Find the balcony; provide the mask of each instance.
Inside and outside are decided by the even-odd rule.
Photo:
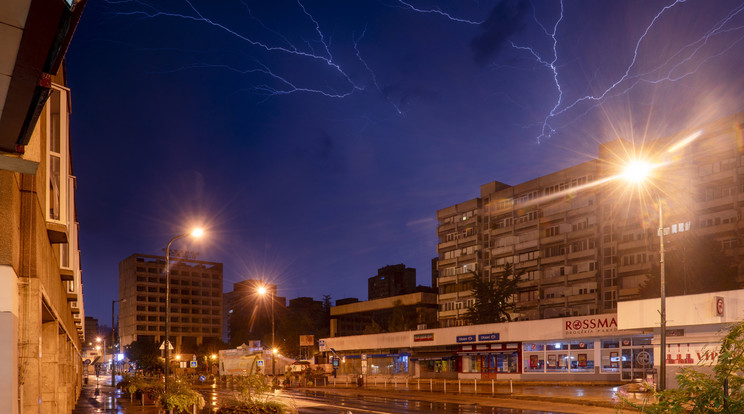
[[[518,283],[518,287],[521,288],[525,288],[534,287],[538,285],[538,280],[523,280]]]
[[[704,210],[713,209],[722,206],[733,204],[736,197],[732,196],[727,196],[716,199],[703,202],[698,202],[695,204],[695,208],[697,211]]]
[[[571,282],[580,280],[591,279],[595,279],[597,275],[597,270],[592,271],[580,272],[573,274],[568,275],[568,281]]]
[[[632,250],[637,249],[645,249],[648,241],[643,239],[635,240],[631,241],[623,242],[622,241],[618,243],[618,251]]]
[[[595,248],[589,248],[584,250],[576,252],[569,253],[567,256],[568,260],[573,260],[583,258],[592,257],[596,256],[596,252],[597,253]]]
[[[565,242],[566,238],[566,234],[559,234],[554,236],[544,237],[541,239],[541,244],[546,245],[553,244],[561,242]]]
[[[572,208],[568,210],[568,214],[570,217],[583,216],[589,215],[596,211],[596,206],[594,205],[585,205],[587,206],[576,208]]]
[[[541,260],[541,264],[544,265],[559,263],[563,262],[565,259],[565,255],[556,255],[558,256],[546,257],[542,257]]]
[[[510,245],[506,246],[498,247],[491,249],[491,253],[493,256],[508,255],[512,255],[514,252],[514,247],[513,245]]]
[[[574,304],[582,302],[592,302],[596,301],[597,296],[596,293],[585,293],[587,294],[572,295],[568,297],[568,301],[570,304]]]
[[[441,286],[447,284],[456,283],[457,279],[457,275],[453,275],[451,276],[439,276],[437,279],[437,286]]]
[[[451,248],[455,246],[457,242],[454,240],[450,241],[444,242],[438,244],[437,247],[438,250],[446,249]]]
[[[619,265],[617,272],[620,273],[636,273],[648,270],[650,267],[650,263],[637,263],[639,264],[625,265]]]
[[[439,303],[457,299],[458,297],[458,293],[460,292],[450,292],[452,293],[448,293],[440,294],[438,295],[438,299]]]
[[[442,319],[455,318],[458,316],[458,310],[454,309],[456,310],[440,311],[438,313],[438,319]]]
[[[565,304],[567,298],[563,297],[556,297],[554,298],[545,298],[540,300],[540,304],[544,306],[549,306],[554,305]]]
[[[635,299],[639,293],[641,288],[637,287],[633,287],[635,288],[620,289],[618,293],[618,299],[620,300]]]
[[[592,237],[595,235],[596,228],[592,226],[593,227],[589,227],[579,230],[575,230],[567,233],[567,240],[573,240]]]
[[[538,244],[538,241],[539,240],[536,239],[532,240],[526,241],[519,243],[516,244],[515,249],[519,251],[519,250],[532,249],[536,248]]]

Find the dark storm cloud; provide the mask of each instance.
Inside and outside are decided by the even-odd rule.
[[[527,13],[529,6],[528,2],[524,0],[506,0],[499,3],[493,8],[488,17],[480,26],[482,33],[471,41],[471,47],[474,53],[474,58],[475,62],[482,65],[487,63],[490,58],[497,54],[510,36],[524,27],[524,18]]]
[[[292,151],[292,156],[297,164],[303,166],[306,170],[334,174],[341,174],[346,171],[343,150],[333,138],[327,132],[320,132],[314,135],[303,137],[301,147],[297,148]]]

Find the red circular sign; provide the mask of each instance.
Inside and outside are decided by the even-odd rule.
[[[718,315],[722,316],[724,312],[724,302],[723,298],[717,298],[716,301],[716,310]]]

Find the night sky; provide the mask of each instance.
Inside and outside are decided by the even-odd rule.
[[[118,291],[118,262],[134,253],[161,254],[169,238],[202,224],[207,234],[197,244],[182,238],[172,248],[199,251],[199,259],[224,262],[224,291],[245,278],[264,278],[278,285],[278,295],[367,299],[367,280],[382,266],[402,263],[417,269],[418,284],[430,285],[431,259],[436,256],[436,210],[479,196],[479,186],[494,180],[516,184],[596,157],[598,143],[621,137],[640,143],[743,110],[744,3],[737,1],[477,1],[434,2],[421,0],[271,1],[208,0],[136,1],[89,1],[67,56],[68,82],[72,92],[72,144],[82,258],[86,314],[106,323]]]

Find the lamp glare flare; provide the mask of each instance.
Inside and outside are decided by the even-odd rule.
[[[651,163],[644,161],[633,161],[626,165],[623,171],[622,176],[629,182],[638,184],[646,180],[650,175],[654,167]]]

